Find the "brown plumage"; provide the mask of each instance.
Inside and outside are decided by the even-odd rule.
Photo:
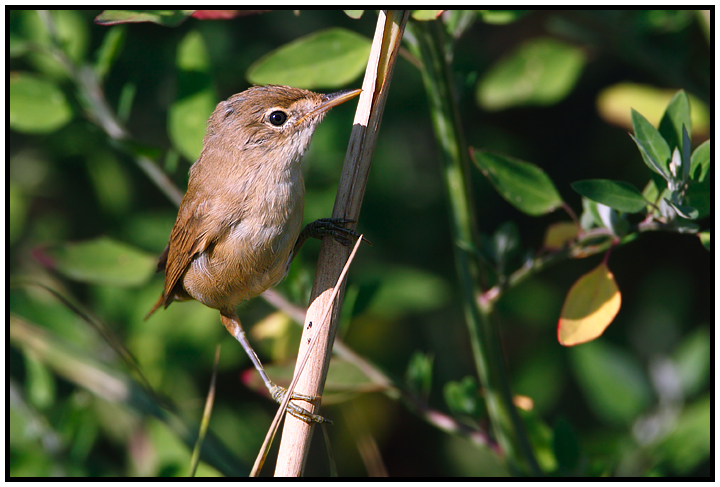
[[[208,121],[201,154],[191,168],[187,191],[183,199],[166,248],[159,259],[158,270],[165,271],[164,291],[146,319],[161,306],[167,307],[175,300],[194,299],[221,312],[223,324],[243,346],[276,399],[284,394],[267,377],[244,334],[234,309],[241,301],[255,297],[282,279],[286,274],[298,243],[302,243],[307,234],[300,239],[304,205],[304,184],[301,168],[301,159],[317,126],[329,109],[359,94],[360,89],[325,95],[290,87],[269,85],[253,87],[218,104]],[[325,220],[323,233],[307,233],[311,236],[331,234],[341,241],[354,233]],[[305,420],[318,421],[323,419],[294,405],[293,412]],[[344,236],[336,235],[336,231],[345,232]]]

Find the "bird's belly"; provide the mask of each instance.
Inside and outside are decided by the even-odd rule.
[[[183,285],[190,296],[208,306],[217,309],[225,309],[233,307],[243,301],[257,296],[284,278],[287,271],[287,264],[300,231],[302,217],[301,213],[284,222],[276,223],[260,222],[247,219],[233,226],[223,239],[194,258],[183,279]]]

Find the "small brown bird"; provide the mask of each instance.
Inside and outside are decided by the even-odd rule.
[[[222,323],[244,348],[276,401],[281,403],[286,391],[270,380],[245,335],[235,309],[240,302],[257,296],[284,278],[294,256],[307,238],[330,235],[345,246],[359,234],[341,226],[352,221],[343,219],[322,219],[310,224],[301,232],[305,191],[301,168],[301,159],[317,126],[329,109],[358,95],[361,90],[348,90],[326,95],[292,87],[270,85],[253,87],[218,104],[208,121],[201,154],[190,170],[189,183],[167,246],[159,259],[158,271],[165,271],[164,292],[145,319],[161,306],[168,307],[172,301],[193,299],[220,311]],[[323,418],[291,402],[287,411],[307,422],[327,422]],[[317,397],[293,394],[293,399],[312,401]]]

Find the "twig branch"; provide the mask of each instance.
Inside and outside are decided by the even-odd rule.
[[[333,217],[358,220],[373,151],[397,53],[409,12],[405,11],[381,11],[379,17],[361,94],[334,208]],[[333,306],[329,327],[322,324],[320,313],[330,304],[332,290],[350,250],[329,239],[324,239],[321,248],[318,267],[298,356],[303,357],[313,334],[318,334],[319,345],[311,353],[308,369],[300,377],[297,388],[298,393],[320,397],[323,390],[344,292],[343,284]],[[312,430],[312,426],[291,416],[287,416],[280,447],[275,476],[298,476],[302,474],[309,448]],[[301,405],[312,412],[317,408],[313,404],[306,403]]]

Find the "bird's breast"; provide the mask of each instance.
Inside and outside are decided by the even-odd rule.
[[[247,200],[241,218],[231,223],[225,235],[212,246],[194,258],[182,282],[189,294],[199,301],[211,307],[220,309],[235,305],[244,300],[255,297],[284,278],[287,270],[287,264],[302,226],[304,203],[304,184],[301,178],[282,178],[255,191],[254,197]]]

